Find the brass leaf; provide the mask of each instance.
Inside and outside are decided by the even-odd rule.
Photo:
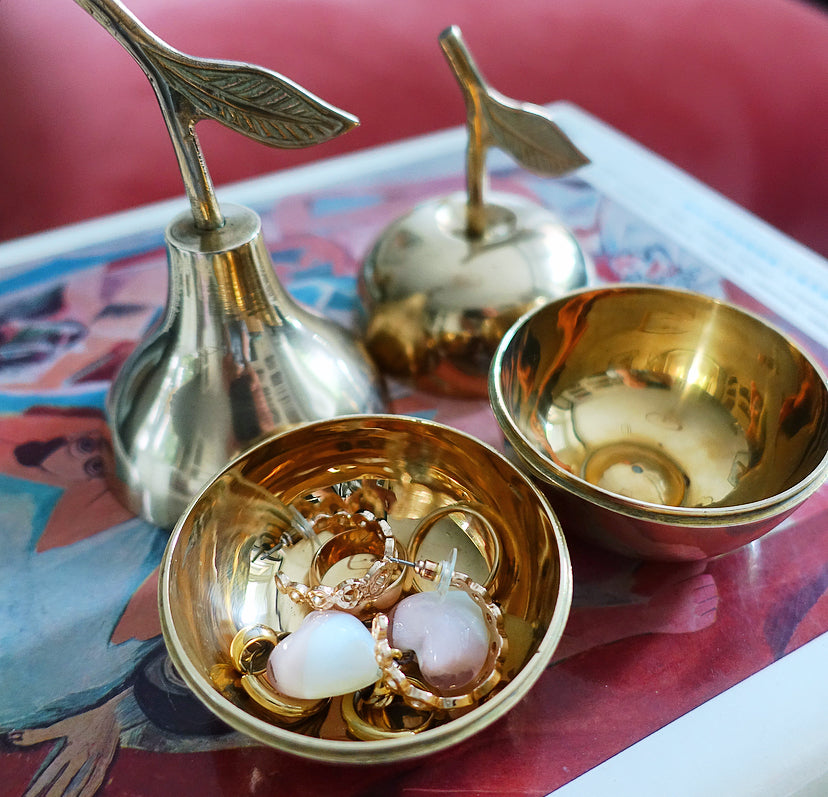
[[[589,159],[579,150],[559,127],[539,108],[535,109],[531,104],[514,103],[497,92],[490,90],[480,94],[482,107],[487,123],[488,132],[496,145],[507,152],[521,165],[531,171],[546,176],[560,176],[589,163]]]
[[[283,148],[301,148],[327,141],[357,125],[356,119],[326,103],[277,73],[249,64],[203,59],[195,60],[175,51],[163,51],[153,48],[153,60],[172,89],[187,100],[200,118],[210,118],[250,138],[271,146]]]

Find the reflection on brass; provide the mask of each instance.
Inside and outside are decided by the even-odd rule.
[[[573,525],[604,544],[627,553],[658,559],[698,559],[724,553],[755,539],[781,521],[822,483],[828,470],[828,388],[820,370],[793,342],[758,318],[725,303],[687,292],[647,286],[616,286],[574,293],[532,313],[502,341],[493,364],[489,390],[495,414],[510,443],[534,473],[568,496],[579,514]]]
[[[268,433],[307,421],[344,414],[383,411],[385,403],[384,389],[375,367],[361,344],[341,327],[301,308],[280,285],[265,245],[258,215],[250,209],[229,205],[219,208],[195,131],[196,122],[210,118],[248,137],[278,148],[306,147],[325,141],[351,128],[357,120],[327,104],[284,77],[250,64],[194,58],[171,48],[140,23],[118,0],[75,0],[117,39],[142,67],[155,90],[179,163],[191,211],[175,218],[166,230],[169,267],[168,301],[163,317],[124,365],[113,384],[107,403],[115,457],[114,489],[128,507],[155,524],[170,529],[197,490],[232,457]]]
[[[241,690],[241,675],[237,669],[229,664],[221,663],[217,663],[210,668],[209,677],[214,686],[220,693],[225,695],[232,700],[237,693]]]
[[[215,485],[215,513],[219,522],[229,525],[239,525],[259,531],[254,556],[262,559],[275,556],[284,546],[295,545],[303,539],[313,539],[315,535],[314,526],[293,507],[286,505],[260,486],[247,479],[231,468],[225,470]]]
[[[586,481],[614,493],[637,499],[648,503],[678,506],[685,502],[690,479],[668,454],[658,448],[625,441],[618,443],[609,443],[596,448],[583,463],[580,474]],[[714,470],[714,462],[707,466],[702,466],[699,479],[693,486],[698,487],[698,482],[703,480],[703,471]]]
[[[511,154],[523,166],[550,177],[564,174],[588,162],[541,107],[512,102],[486,86],[455,26],[442,33],[440,42],[465,95],[468,126],[467,191],[428,201],[392,223],[381,233],[364,260],[360,277],[360,295],[365,308],[364,333],[366,345],[381,369],[392,376],[413,380],[421,388],[443,393],[485,397],[488,368],[500,338],[521,315],[548,300],[588,283],[587,262],[576,239],[551,212],[526,198],[510,194],[484,191],[486,152],[494,145]]]
[[[422,732],[432,725],[435,713],[432,709],[425,710],[413,708],[387,690],[381,684],[343,697],[341,703],[341,713],[349,733],[353,738],[364,741],[396,739],[404,735],[410,736]]]
[[[161,565],[159,595],[163,633],[172,661],[188,685],[211,710],[230,725],[264,743],[317,760],[350,763],[375,763],[410,758],[443,749],[486,727],[515,705],[544,671],[560,639],[569,612],[572,584],[568,554],[558,520],[536,486],[503,456],[473,438],[439,424],[400,416],[356,416],[312,423],[271,438],[249,450],[209,483],[177,524]],[[404,544],[422,518],[441,507],[453,507],[433,524],[425,542],[432,544],[432,535],[454,537],[458,571],[467,572],[467,565],[495,573],[488,591],[516,637],[507,659],[498,664],[496,689],[494,676],[481,688],[477,701],[456,715],[403,710],[393,697],[386,704],[379,694],[360,695],[352,718],[346,705],[343,721],[335,701],[315,715],[319,721],[291,725],[266,702],[273,699],[260,675],[245,675],[240,689],[209,676],[229,661],[234,636],[244,627],[267,626],[277,634],[295,631],[307,611],[276,590],[275,576],[282,573],[293,582],[309,583],[312,559],[320,546],[300,534],[291,535],[296,542],[271,548],[261,543],[261,525],[225,521],[235,513],[222,510],[221,502],[249,492],[250,482],[273,495],[276,506],[311,508],[317,498],[324,503],[333,491],[347,504],[353,495],[381,496],[392,533]],[[499,554],[495,558],[483,523],[456,510],[463,503],[482,509],[499,539]],[[362,723],[375,726],[370,735]],[[318,539],[324,545],[329,531]]]

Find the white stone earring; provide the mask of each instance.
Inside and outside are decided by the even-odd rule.
[[[281,640],[270,653],[267,666],[267,678],[277,692],[292,698],[315,700],[347,694],[359,690],[376,682],[381,673],[374,655],[374,643],[370,632],[357,618],[345,612],[334,610],[314,611],[307,615],[298,629]]]

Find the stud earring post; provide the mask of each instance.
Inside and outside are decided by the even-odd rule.
[[[414,562],[393,557],[388,557],[392,562],[412,568],[416,574],[427,580],[438,582],[437,592],[443,597],[448,591],[456,572],[455,568],[458,554],[457,549],[453,548],[448,559],[437,562],[424,559]]]

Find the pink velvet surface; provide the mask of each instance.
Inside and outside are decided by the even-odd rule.
[[[828,255],[828,13],[794,0],[561,0],[524,0],[484,5],[474,0],[392,3],[382,0],[130,0],[130,9],[175,48],[196,55],[247,61],[271,68],[360,118],[362,126],[332,142],[301,151],[273,150],[205,121],[197,128],[216,185],[464,123],[462,97],[436,41],[442,28],[457,23],[489,83],[509,97],[539,103],[568,99],[629,135],[808,246]],[[153,92],[133,59],[72,1],[35,3],[25,0],[0,0],[0,68],[4,114],[0,126],[0,241],[184,193],[182,183]]]

